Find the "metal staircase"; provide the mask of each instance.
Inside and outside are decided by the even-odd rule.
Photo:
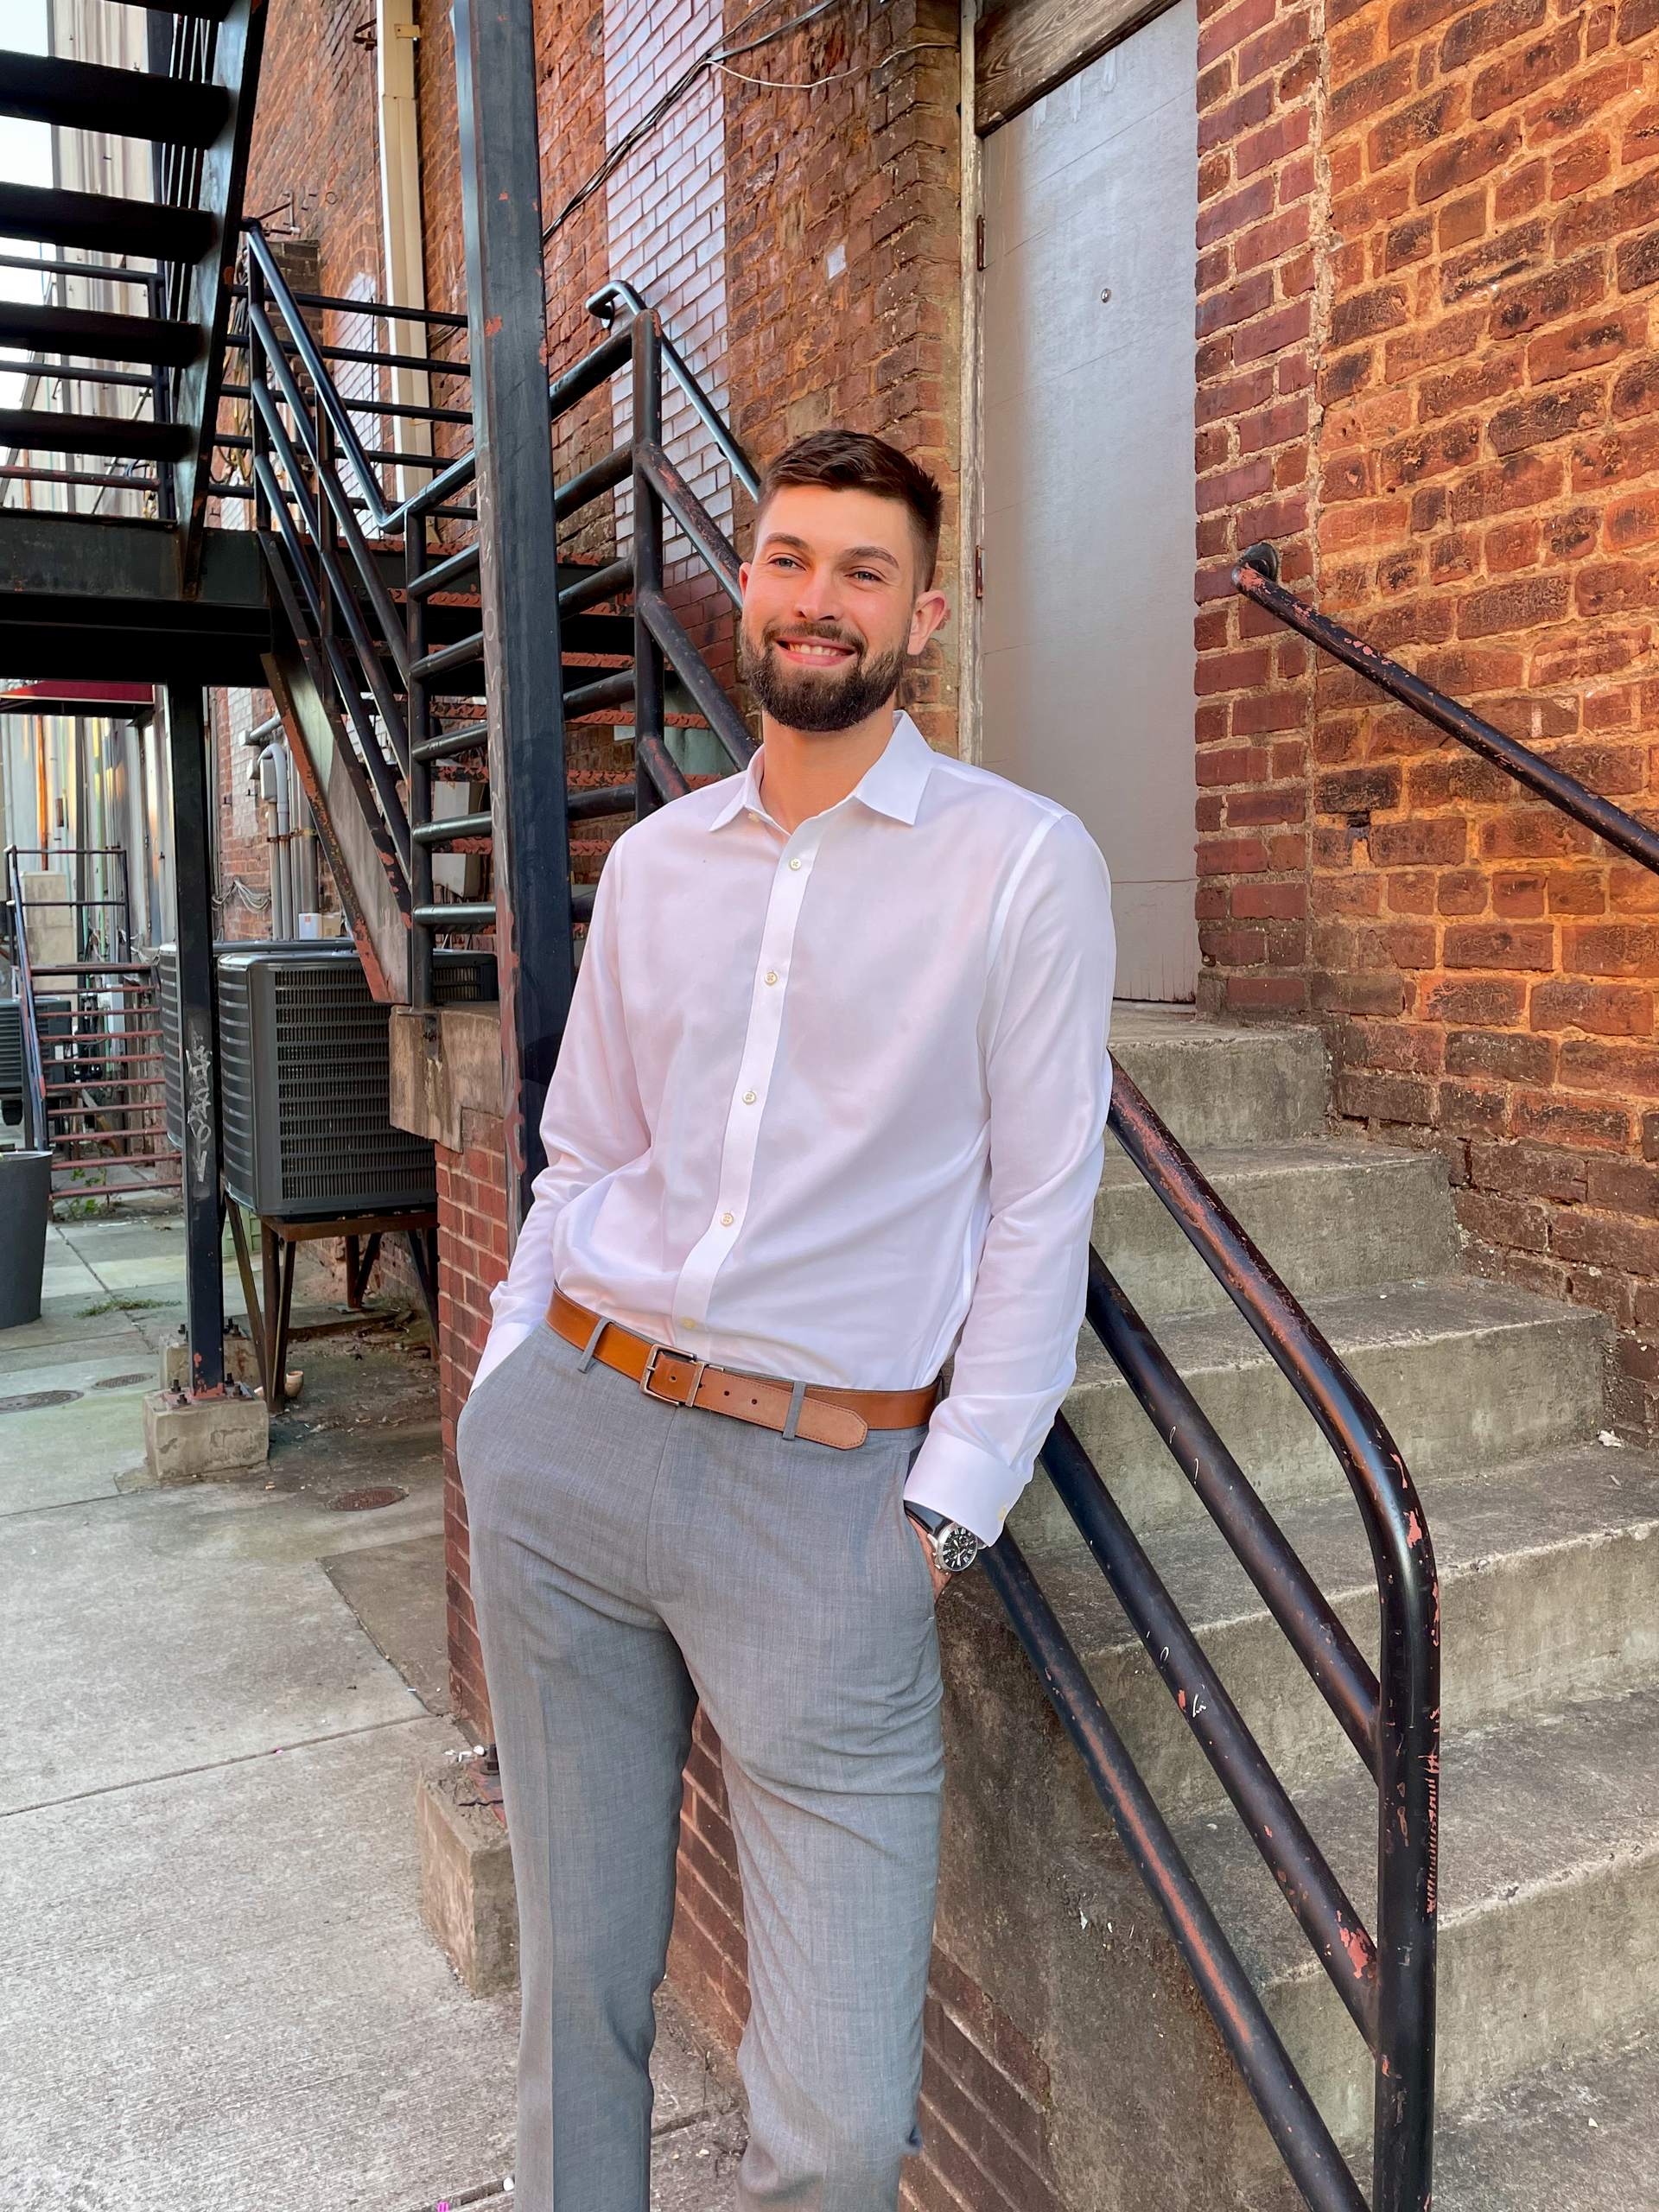
[[[0,184],[0,235],[59,249],[59,257],[12,262],[57,277],[92,282],[144,312],[105,311],[48,303],[0,302],[0,343],[29,349],[34,366],[59,372],[72,390],[91,389],[100,404],[89,412],[34,406],[0,412],[0,441],[28,461],[14,475],[39,486],[111,488],[149,494],[156,519],[178,524],[177,574],[188,591],[199,574],[230,291],[264,27],[264,0],[185,0],[173,10],[171,52],[147,73],[13,52],[0,56],[0,112],[53,125],[149,138],[156,149],[150,201],[62,189]],[[128,464],[120,473],[62,466],[90,458]]]
[[[331,364],[344,358],[380,371],[410,365],[465,394],[471,364],[437,349],[464,317],[293,292],[257,224],[249,224],[245,310],[228,343],[246,361],[245,387],[226,378],[226,391],[250,397],[249,431],[219,442],[247,454],[256,531],[282,620],[273,657],[277,690],[326,847],[377,995],[430,1006],[433,947],[495,934],[498,911],[488,887],[496,819],[487,799],[489,717],[473,449],[431,462],[396,445],[365,445],[362,401],[340,391]],[[736,603],[737,554],[663,449],[663,375],[680,384],[739,482],[753,490],[754,472],[644,302],[628,286],[610,286],[590,304],[609,334],[548,389],[548,429],[620,373],[630,376],[635,433],[554,486],[555,522],[565,524],[624,485],[632,492],[631,544],[622,557],[598,565],[559,563],[556,605],[543,615],[558,637],[563,728],[545,732],[544,773],[563,779],[569,927],[573,944],[585,927],[610,837],[569,834],[601,823],[616,829],[699,781],[683,734],[711,732],[719,773],[747,762],[753,746],[741,717],[670,607],[662,588],[668,515]],[[306,318],[327,308],[428,327],[427,354],[327,346]],[[623,727],[633,732],[620,777],[560,763],[564,730]],[[435,861],[477,860],[483,880],[470,896],[435,884]],[[429,471],[429,481],[397,500],[387,480],[415,465]],[[447,425],[466,421],[460,410],[399,405],[396,411]]]

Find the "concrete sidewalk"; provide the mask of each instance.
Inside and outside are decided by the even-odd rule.
[[[0,1796],[0,1916],[14,1933],[11,1969],[0,1984],[0,2037],[9,2093],[0,2102],[0,2167],[12,2212],[266,2212],[278,2202],[358,2212],[510,2202],[516,2001],[469,1997],[420,1920],[412,1805],[416,1760],[462,1745],[446,1713],[440,1449],[434,1370],[416,1331],[385,1312],[341,1334],[340,1310],[296,1299],[296,1324],[337,1331],[298,1339],[289,1363],[306,1372],[300,1405],[274,1427],[270,1465],[237,1480],[165,1491],[148,1486],[139,1408],[165,1338],[181,1319],[182,1239],[176,1220],[153,1215],[54,1226],[41,1321],[0,1335],[0,1659],[9,1694]],[[652,2202],[663,2212],[712,2212],[726,2205],[742,2126],[724,2077],[704,2068],[687,2024],[671,2017],[662,2039]],[[401,1491],[395,1503],[355,1510],[364,1489]],[[227,1311],[241,1310],[233,1270],[227,1270]]]

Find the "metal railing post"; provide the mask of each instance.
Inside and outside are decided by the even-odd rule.
[[[430,771],[423,749],[430,735],[429,691],[424,680],[412,676],[406,696],[406,722],[408,739],[408,816],[410,830],[410,906],[408,988],[410,1005],[422,1009],[432,1005],[433,934],[419,918],[420,910],[434,904],[431,848],[414,833],[431,820]],[[404,519],[405,620],[410,666],[426,653],[426,597],[419,587],[425,566],[427,523],[423,515],[410,515]]]
[[[172,798],[176,893],[176,942],[179,1007],[178,1070],[183,1109],[182,1183],[186,1243],[188,1349],[192,1395],[222,1394],[224,1320],[219,1203],[218,1096],[207,782],[202,693],[187,685],[169,684],[165,692]]]
[[[655,752],[665,749],[665,680],[664,655],[644,612],[652,594],[661,594],[663,580],[663,505],[644,464],[645,448],[660,443],[662,423],[660,333],[655,311],[637,314],[632,323],[632,444],[635,781],[637,817],[643,818],[663,803],[648,766]]]

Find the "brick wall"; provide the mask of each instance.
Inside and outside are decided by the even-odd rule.
[[[834,423],[883,435],[937,474],[947,493],[940,574],[948,590],[954,577],[960,436],[957,370],[960,340],[958,10],[947,0],[855,0],[741,65],[747,73],[785,84],[830,79],[811,91],[777,91],[730,81],[726,96],[727,286],[733,426],[751,453],[763,462],[798,434]],[[956,748],[955,651],[934,643],[911,683],[909,703],[931,741]],[[731,0],[728,30],[743,11]]]
[[[499,1117],[467,1111],[462,1117],[463,1151],[437,1146],[440,1408],[445,1472],[445,1525],[451,1694],[457,1718],[480,1742],[492,1740],[488,1697],[468,1580],[469,1556],[466,1509],[455,1459],[455,1427],[488,1333],[491,1318],[489,1293],[505,1274],[508,1262],[506,1185],[503,1128]]]
[[[919,2110],[924,2155],[906,2165],[900,2202],[905,2212],[1064,2212],[1048,2154],[1049,2075],[1040,2055],[969,1976],[937,1949],[931,1962],[925,2024],[924,2085]],[[748,2011],[741,1897],[716,1736],[700,1711],[685,1774],[675,1920],[670,1956],[670,1978],[711,2033],[729,2049],[735,2047]]]
[[[1327,230],[1326,199],[1313,141],[1323,63],[1309,10],[1281,0],[1200,0],[1196,441],[1198,563],[1195,631],[1200,1006],[1244,1014],[1295,1014],[1306,1005],[1307,883],[1306,775],[1313,704],[1306,649],[1230,594],[1229,571],[1239,550],[1262,537],[1279,543],[1286,582],[1305,588],[1312,575],[1313,363],[1329,308],[1319,294],[1315,244]]]
[[[1342,1116],[1392,1141],[1434,1146],[1446,1154],[1478,1268],[1608,1312],[1618,1325],[1617,1410],[1650,1428],[1659,1408],[1659,1132],[1654,1116],[1659,886],[1510,782],[1328,664],[1310,678],[1297,644],[1241,613],[1225,593],[1229,557],[1256,536],[1282,540],[1288,580],[1315,582],[1323,606],[1596,789],[1637,811],[1659,806],[1651,623],[1659,586],[1659,387],[1648,348],[1659,268],[1659,82],[1650,0],[1592,8],[1516,0],[1462,9],[1439,0],[1330,0],[1324,51],[1293,54],[1305,16],[1249,0],[1206,16],[1199,91],[1205,163],[1199,238],[1199,821],[1206,1003],[1321,1019],[1332,1037]],[[1306,321],[1318,372],[1308,424],[1275,374],[1273,394],[1240,353],[1277,319]],[[1277,171],[1254,168],[1264,134],[1276,134]],[[1298,246],[1308,204],[1317,258]]]

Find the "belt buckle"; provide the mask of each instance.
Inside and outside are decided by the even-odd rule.
[[[663,1356],[683,1360],[688,1356],[678,1354],[672,1346],[652,1344],[649,1349],[646,1360],[639,1378],[639,1387],[643,1394],[656,1402],[668,1405],[677,1409],[684,1409],[693,1405],[708,1363],[702,1360],[690,1360],[692,1371],[690,1387],[684,1397],[677,1399],[655,1391],[651,1386],[658,1361]]]

